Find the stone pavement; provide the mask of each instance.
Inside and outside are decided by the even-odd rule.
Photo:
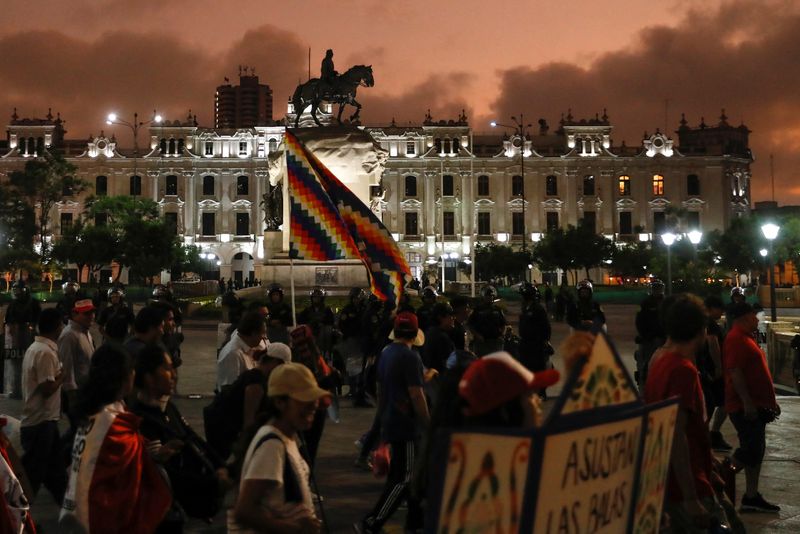
[[[355,409],[342,402],[340,423],[328,421],[321,443],[316,473],[320,492],[324,497],[324,507],[331,533],[350,532],[350,525],[370,509],[380,493],[382,482],[366,472],[355,469],[352,464],[356,456],[354,441],[369,428],[373,414],[372,409]],[[797,431],[800,426],[800,397],[781,397],[783,413],[778,422],[767,427],[768,449],[761,477],[761,490],[766,498],[781,505],[783,510],[777,515],[743,514],[749,533],[800,532],[800,483],[800,458]],[[183,347],[184,365],[181,369],[177,404],[188,421],[198,430],[202,430],[202,408],[209,403],[215,379],[216,335],[213,325],[188,323],[185,327],[186,340]],[[633,316],[635,306],[605,306],[609,332],[627,366],[633,366]],[[57,507],[44,489],[39,495],[33,509],[34,516],[47,534],[57,532]],[[194,520],[187,525],[187,533],[226,533],[224,516],[221,512],[210,525]],[[17,417],[21,410],[21,401],[0,397],[0,413]],[[403,510],[399,510],[394,521],[385,528],[389,532],[402,532]],[[567,335],[567,327],[554,324],[554,347]],[[723,429],[728,442],[737,443],[731,424],[727,421]],[[741,474],[736,482],[740,495],[745,483]],[[561,366],[560,358],[555,360],[556,368]]]

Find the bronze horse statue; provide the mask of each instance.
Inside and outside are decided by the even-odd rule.
[[[292,102],[295,113],[295,128],[299,127],[299,119],[306,106],[310,103],[312,117],[318,126],[322,126],[316,115],[319,105],[324,101],[339,104],[337,120],[340,124],[343,110],[346,104],[356,107],[356,111],[350,118],[351,122],[357,121],[362,107],[355,99],[358,86],[369,87],[375,86],[371,66],[356,65],[337,77],[332,84],[317,78],[311,79],[305,83],[298,85],[292,97]]]

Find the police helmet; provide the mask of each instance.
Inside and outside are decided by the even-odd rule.
[[[439,296],[437,290],[432,286],[426,286],[422,291],[421,297],[423,300],[428,299],[435,299]]]
[[[593,285],[591,281],[587,279],[584,279],[578,283],[577,288],[579,295],[581,290],[586,289],[589,291],[590,295],[593,294]]]
[[[665,285],[663,281],[657,278],[651,280],[649,287],[651,294],[659,293],[663,293],[665,289]]]
[[[736,286],[731,289],[730,294],[731,298],[733,298],[736,296],[746,297],[746,293],[744,288],[740,286]]]
[[[159,284],[154,287],[152,294],[153,299],[160,299],[164,298],[167,299],[171,297],[171,292],[168,287],[162,284]]]
[[[356,287],[352,287],[349,293],[349,299],[351,300],[362,301],[366,296],[365,292],[362,288]]]
[[[518,290],[520,294],[524,299],[529,300],[540,300],[540,293],[537,287],[533,284],[529,282],[525,281],[520,284]]]
[[[481,296],[486,300],[491,300],[491,302],[498,300],[498,293],[495,287],[491,285],[486,285],[481,291]]]
[[[326,297],[327,292],[326,291],[323,287],[319,286],[315,286],[310,290],[309,294],[310,298],[318,297],[322,299]]]
[[[116,295],[120,297],[120,298],[124,298],[125,294],[123,288],[119,286],[115,286],[110,288],[109,288],[107,292],[107,296],[109,299],[113,296]]]
[[[80,288],[79,284],[70,280],[62,284],[62,290],[65,294],[70,293],[77,293]]]
[[[25,282],[21,280],[17,280],[11,285],[13,295],[15,298],[19,298],[25,295],[29,294],[29,289],[25,283]]]
[[[278,293],[282,298],[284,294],[284,291],[282,287],[278,284],[277,283],[273,283],[268,291],[267,297],[271,297],[273,294]]]

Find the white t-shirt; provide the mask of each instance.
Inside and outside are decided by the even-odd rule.
[[[34,342],[27,348],[22,365],[22,389],[24,404],[21,420],[21,426],[28,427],[47,421],[56,421],[60,420],[61,400],[61,390],[60,386],[50,397],[44,398],[40,392],[34,393],[38,386],[45,381],[54,381],[61,368],[61,364],[57,353],[57,345],[54,341],[37,335]]]
[[[234,383],[238,377],[246,371],[254,367],[255,363],[252,357],[253,348],[248,345],[235,331],[230,340],[223,348],[220,352],[217,364],[217,386],[220,390],[223,387]]]
[[[249,445],[243,462],[240,489],[246,480],[269,480],[278,482],[276,490],[262,497],[261,503],[264,508],[269,509],[271,514],[289,519],[294,519],[309,515],[315,517],[314,509],[309,482],[309,469],[298,448],[297,441],[286,436],[273,426],[267,424],[260,428]],[[290,461],[303,497],[303,503],[287,503],[284,498],[283,476],[285,457]],[[228,512],[228,533],[255,534],[256,531],[242,527],[234,519],[234,510]],[[255,447],[263,437],[271,433],[277,435],[280,439],[271,439],[264,442],[255,450]]]

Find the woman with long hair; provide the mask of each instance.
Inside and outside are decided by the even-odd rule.
[[[72,452],[68,486],[60,514],[60,524],[62,532],[148,534],[154,532],[172,504],[168,486],[147,451],[144,437],[139,432],[140,418],[127,410],[124,399],[132,391],[135,373],[128,353],[109,345],[103,345],[93,354],[87,382],[80,391],[76,413],[79,423]]]

